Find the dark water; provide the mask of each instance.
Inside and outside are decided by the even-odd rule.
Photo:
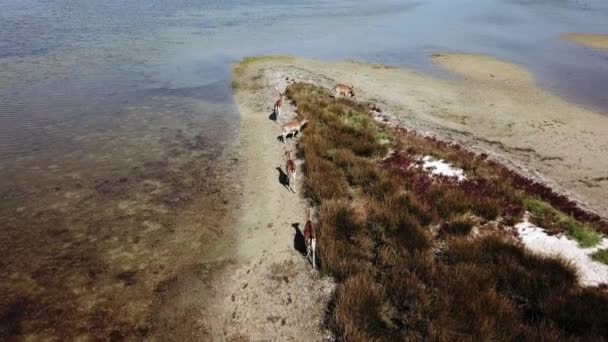
[[[446,51],[490,54],[529,67],[542,85],[572,100],[608,113],[608,54],[561,42],[560,35],[571,32],[608,33],[608,2],[601,0],[489,0],[379,1],[345,0],[289,1],[143,0],[0,0],[0,251],[0,340],[13,335],[76,337],[89,335],[96,337],[146,336],[153,327],[158,299],[173,277],[185,268],[196,267],[212,244],[222,238],[221,220],[238,205],[239,185],[233,171],[238,162],[239,116],[231,97],[229,62],[255,54],[292,54],[329,60],[350,59],[399,65],[436,73],[427,56]]]

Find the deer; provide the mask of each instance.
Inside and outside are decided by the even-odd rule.
[[[296,165],[295,160],[293,160],[291,156],[292,152],[290,151],[286,151],[285,154],[287,158],[286,165],[286,172],[288,176],[288,181],[289,189],[293,191],[295,193],[296,171]],[[293,182],[293,186],[292,188],[292,184]]]
[[[280,114],[283,104],[284,93],[280,92],[280,91],[277,85],[275,88],[278,91],[279,95],[279,99],[275,102],[274,107],[274,112],[276,116],[277,120],[279,118]]]
[[[316,229],[314,224],[311,219],[310,208],[307,208],[307,220],[305,226],[304,233],[304,237],[307,251],[306,258],[309,259],[312,257],[311,263],[312,262],[313,269],[316,269],[315,253],[316,249]]]
[[[333,89],[335,93],[335,97],[341,96],[341,95],[345,96],[349,95],[352,99],[355,95],[354,90],[354,86],[352,85],[350,86],[342,84],[337,84]]]
[[[298,121],[292,121],[288,122],[282,126],[282,131],[283,143],[286,143],[286,138],[288,134],[293,133],[299,133],[303,127],[305,125],[309,122],[305,118],[304,120]]]

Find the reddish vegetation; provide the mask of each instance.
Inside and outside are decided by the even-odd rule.
[[[324,88],[304,84],[292,84],[286,93],[298,108],[298,115],[310,121],[306,133],[298,141],[298,150],[306,162],[304,166],[306,195],[319,207],[318,248],[323,271],[333,275],[340,284],[327,321],[339,340],[350,341],[427,339],[432,340],[548,340],[577,339],[602,340],[608,336],[608,293],[598,288],[584,288],[579,285],[573,266],[561,260],[531,254],[506,234],[495,221],[510,225],[521,219],[524,209],[524,199],[536,196],[598,229],[605,229],[606,223],[578,208],[570,201],[492,161],[457,146],[402,130],[394,131],[375,124],[367,114],[367,106],[345,99],[332,99]],[[418,165],[419,156],[429,155],[446,160],[465,171],[467,180],[459,181],[454,177],[432,176]],[[397,151],[385,159],[389,147]],[[474,225],[479,234],[471,234]]]
[[[476,154],[463,148],[459,145],[450,143],[431,137],[423,137],[412,131],[400,128],[397,134],[412,144],[425,146],[424,151],[441,158],[445,158],[459,166],[474,173],[482,167],[494,173],[495,177],[506,183],[510,183],[511,187],[524,193],[529,196],[535,197],[547,202],[560,211],[582,222],[591,224],[604,234],[608,234],[608,222],[596,214],[583,209],[567,197],[554,191],[546,185],[525,177],[509,168],[493,160],[489,160],[487,154]],[[398,160],[390,164],[394,165],[399,164],[401,169],[406,168],[414,162],[412,153],[422,152],[417,148],[408,148],[405,153],[394,157]]]

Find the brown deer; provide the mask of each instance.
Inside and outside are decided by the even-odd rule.
[[[295,160],[292,159],[291,155],[291,151],[286,151],[285,154],[287,156],[286,167],[286,172],[288,176],[288,181],[289,189],[295,192],[296,172],[296,165]]]
[[[304,237],[306,245],[307,253],[306,257],[310,260],[312,256],[312,261],[313,269],[316,269],[315,253],[316,251],[316,228],[311,218],[310,212],[310,208],[307,208],[307,221],[305,225],[304,233]]]
[[[282,126],[282,134],[283,142],[286,143],[286,138],[288,134],[293,133],[299,133],[304,125],[305,125],[309,122],[305,119],[304,120],[298,121],[291,121],[287,123]]]
[[[277,120],[279,118],[283,104],[284,93],[281,93],[279,90],[278,86],[275,87],[279,94],[279,99],[275,102],[274,107],[274,112]]]
[[[350,86],[342,84],[337,84],[333,89],[335,93],[335,97],[342,96],[346,96],[350,95],[351,98],[355,96],[354,90],[354,86]]]

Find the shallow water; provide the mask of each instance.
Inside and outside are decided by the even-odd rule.
[[[485,53],[523,65],[533,71],[542,85],[572,100],[608,113],[608,54],[562,42],[559,35],[571,32],[608,32],[608,3],[602,0],[578,1],[474,0],[382,1],[342,0],[291,1],[113,0],[91,1],[44,0],[0,0],[0,278],[0,339],[9,335],[32,334],[69,337],[85,334],[100,337],[147,334],[154,323],[154,311],[167,284],[180,270],[199,266],[211,245],[222,238],[221,220],[238,206],[239,185],[233,172],[240,159],[238,152],[239,116],[229,91],[229,63],[242,57],[259,54],[292,54],[329,60],[351,59],[405,66],[440,74],[427,57],[436,52]]]

